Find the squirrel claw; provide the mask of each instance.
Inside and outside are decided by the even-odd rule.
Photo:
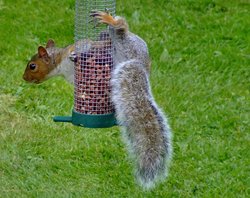
[[[91,10],[90,16],[94,18],[94,19],[98,19],[99,20],[98,23],[103,23],[109,25],[115,25],[115,21],[114,19],[108,12],[98,11],[93,10],[92,12]]]
[[[102,23],[104,22],[100,19],[102,19],[102,15],[106,14],[105,12],[94,10],[93,9],[90,13],[90,17],[91,17],[93,18],[89,20],[89,23],[93,23],[93,22],[95,23],[94,27],[97,27]]]
[[[93,9],[90,13],[91,18],[92,17],[94,17],[98,16],[100,11],[94,10]]]
[[[90,13],[90,16],[93,17],[98,17],[98,18],[102,16],[103,15],[110,14],[107,12],[100,11],[94,10],[93,9]]]

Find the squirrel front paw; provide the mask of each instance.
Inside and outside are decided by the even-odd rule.
[[[98,19],[98,23],[102,23],[113,26],[116,26],[116,21],[109,13],[101,11],[91,11],[91,12],[90,16],[96,18],[94,19]]]

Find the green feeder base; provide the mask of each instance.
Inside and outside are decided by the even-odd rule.
[[[72,116],[56,116],[52,119],[56,122],[71,122],[73,125],[80,126],[88,128],[104,128],[111,127],[115,125],[116,125],[116,120],[114,114],[115,113],[107,114],[94,115],[88,114],[83,114],[76,112],[73,109],[72,114]]]

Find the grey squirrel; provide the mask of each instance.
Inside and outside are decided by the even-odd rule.
[[[73,84],[74,80],[74,64],[69,58],[70,54],[74,52],[75,48],[74,44],[68,46],[64,48],[56,48],[55,43],[52,39],[49,39],[46,46],[47,47],[39,46],[36,54],[32,56],[30,60],[28,62],[23,75],[23,79],[28,82],[35,83],[37,84],[43,82],[48,79],[55,76],[62,76],[69,82]]]
[[[81,45],[85,46],[84,50],[88,51],[92,48],[100,48],[106,45],[106,43],[111,41],[106,40],[97,42],[87,39],[78,41],[77,43],[61,48],[56,47],[54,40],[49,39],[45,47],[39,46],[36,54],[32,56],[28,62],[23,75],[23,79],[28,82],[38,84],[43,82],[53,77],[59,76],[63,76],[69,83],[74,84],[74,64],[73,60],[75,57],[75,45]]]
[[[151,92],[149,81],[150,60],[147,45],[141,38],[129,31],[127,21],[123,18],[118,16],[114,18],[106,12],[94,11],[90,14],[101,22],[109,25],[109,31],[114,49],[114,70],[111,76],[111,95],[116,111],[116,118],[122,128],[122,132],[124,139],[135,162],[135,172],[137,180],[142,187],[148,189],[154,186],[156,182],[165,178],[167,174],[167,166],[172,154],[171,131],[166,118],[155,102]]]
[[[113,55],[114,67],[111,77],[111,98],[116,110],[116,118],[122,129],[122,135],[124,140],[135,163],[135,172],[138,183],[144,188],[147,189],[154,187],[156,183],[166,177],[168,165],[172,154],[171,131],[165,116],[159,108],[153,98],[149,82],[150,60],[147,45],[140,37],[134,34],[129,31],[127,22],[124,18],[117,16],[114,19],[109,13],[98,11],[94,11],[90,14],[101,23],[109,25],[109,33],[115,50]],[[62,75],[71,83],[73,83],[74,64],[69,60],[69,56],[74,53],[74,45],[67,46],[66,48],[56,48],[53,41],[49,40],[46,47],[39,47],[37,55],[34,55],[28,63],[25,71],[23,77],[26,81],[40,83],[53,76]],[[96,43],[94,42],[88,40],[82,41],[85,45],[89,45],[89,49]]]

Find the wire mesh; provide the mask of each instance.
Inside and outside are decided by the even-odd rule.
[[[74,111],[84,114],[107,114],[114,113],[114,107],[110,99],[110,94],[111,90],[110,83],[111,73],[113,66],[113,57],[112,59],[113,49],[111,39],[110,39],[106,25],[98,25],[90,16],[90,12],[94,10],[102,11],[106,11],[114,15],[115,13],[115,0],[76,0],[75,36],[76,50],[75,72],[74,81]]]

